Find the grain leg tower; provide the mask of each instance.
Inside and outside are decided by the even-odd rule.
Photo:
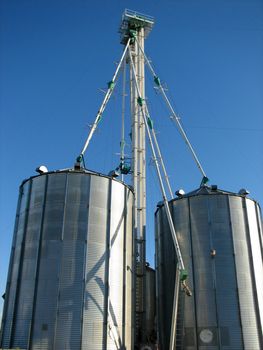
[[[144,41],[153,27],[154,21],[152,17],[143,15],[133,11],[126,10],[123,15],[120,28],[121,38],[121,43],[125,45],[128,39],[131,39],[130,53],[137,79],[137,83],[133,75],[132,67],[130,63],[130,89],[131,107],[132,151],[132,183],[135,195],[134,216],[134,228],[136,264],[136,269],[135,284],[136,288],[135,299],[135,322],[137,342],[144,341],[145,331],[145,275],[146,233],[146,160],[145,137],[145,125],[143,117],[143,113],[145,113],[145,107],[143,103],[145,99],[145,63],[143,51],[144,51]],[[129,56],[127,57],[129,63]]]

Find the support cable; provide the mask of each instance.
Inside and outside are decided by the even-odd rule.
[[[192,155],[196,164],[200,171],[203,177],[201,184],[206,184],[209,180],[192,146],[180,122],[179,118],[176,114],[167,96],[159,78],[156,74],[148,58],[135,37],[135,39],[141,52],[143,53],[145,60],[154,78],[154,81],[157,86],[160,90],[165,102],[169,109],[172,115],[172,120],[176,122],[179,131],[185,142],[189,148]]]
[[[185,268],[179,245],[176,234],[170,211],[166,194],[162,178],[159,165],[153,143],[149,125],[148,126],[149,121],[148,121],[144,110],[142,107],[144,102],[141,96],[136,74],[132,57],[131,53],[129,48],[129,53],[131,68],[132,66],[133,75],[138,96],[138,104],[140,105],[147,133],[149,140],[153,158],[155,164],[159,182],[160,187],[162,194],[163,200],[168,221],[172,236],[178,261],[178,265],[180,272],[180,278],[181,282],[185,284],[185,281],[187,277],[187,272]]]
[[[81,163],[83,159],[83,156],[95,131],[102,117],[102,115],[111,96],[115,86],[115,81],[119,72],[121,66],[125,56],[130,43],[131,39],[129,38],[126,45],[118,65],[112,79],[108,84],[108,89],[98,112],[97,113],[95,120],[90,131],[84,146],[80,154],[77,158],[77,162]]]
[[[160,149],[157,139],[155,130],[153,126],[153,122],[150,118],[149,112],[148,109],[147,104],[145,104],[148,117],[148,123],[152,132],[153,139],[155,144],[158,155],[164,175],[166,182],[168,190],[170,194],[171,199],[173,199],[173,191],[172,191],[170,183],[168,173],[167,175],[166,169],[164,164],[162,155]]]

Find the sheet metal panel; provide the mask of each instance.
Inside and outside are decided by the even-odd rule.
[[[109,211],[109,180],[101,181],[101,179],[93,176],[91,179],[89,207],[88,228],[89,235],[88,236],[87,260],[85,282],[84,308],[83,313],[82,347],[88,349],[103,349],[104,343],[103,326],[105,310],[104,298],[105,296],[105,286],[104,279],[105,275],[106,253],[107,248],[106,244],[108,215]]]
[[[125,219],[126,217],[125,226],[125,257],[126,255],[125,264],[125,291],[124,289],[125,295],[125,315],[124,322],[125,332],[124,339],[125,337],[125,342],[124,346],[128,349],[132,349],[133,344],[133,340],[132,338],[134,330],[133,329],[133,310],[132,299],[133,277],[133,231],[129,228],[133,227],[133,195],[131,191],[126,191],[125,199],[126,205],[126,212]]]
[[[180,243],[180,247],[184,260],[185,266],[189,274],[188,284],[194,295],[190,298],[184,297],[178,301],[184,305],[179,305],[179,309],[183,312],[184,320],[183,319],[184,329],[179,329],[179,333],[185,333],[185,338],[183,344],[186,350],[192,350],[196,345],[196,331],[195,327],[196,323],[196,310],[195,305],[196,301],[194,292],[195,286],[193,278],[193,268],[192,261],[193,257],[191,233],[191,222],[190,220],[191,216],[189,202],[186,197],[179,202],[174,201],[172,214],[174,221],[176,224],[176,230]]]
[[[22,269],[21,262],[23,255],[23,244],[25,237],[25,227],[27,222],[29,199],[31,187],[31,183],[27,183],[27,184],[20,188],[20,193],[18,202],[17,215],[14,234],[14,238],[12,246],[12,251],[9,270],[9,282],[6,295],[6,305],[4,311],[3,317],[2,332],[2,347],[8,347],[13,341],[13,336],[16,325],[16,318],[17,320],[16,310],[18,302],[19,292],[21,277],[21,273]]]
[[[163,283],[163,278],[164,278],[162,269],[163,265],[163,246],[162,244],[164,240],[163,238],[163,234],[165,231],[163,228],[163,216],[159,211],[159,215],[156,215],[155,224],[155,244],[156,250],[155,248],[156,254],[155,259],[156,281],[156,287],[157,319],[157,327],[158,331],[157,335],[159,344],[163,344],[164,340],[164,336],[165,320],[163,312],[163,302],[164,298]]]
[[[248,229],[247,222],[244,212],[244,203],[242,198],[232,197],[229,200],[230,212],[232,227],[233,238],[235,254],[236,269],[240,310],[244,347],[245,349],[250,350],[260,349],[261,347],[260,340],[257,327],[257,323],[255,306],[253,282],[252,279],[253,269],[252,262],[249,255]]]
[[[46,339],[47,350],[54,346],[54,334],[56,315],[56,308],[59,291],[59,271],[61,255],[61,241],[57,240],[49,240],[43,239],[42,242],[41,253],[40,251],[41,256],[38,279],[36,294],[35,309],[34,313],[32,337],[32,349],[39,349],[39,333]],[[45,220],[49,218],[46,216]]]
[[[124,310],[122,306],[123,304],[123,269],[125,268],[124,263],[124,248],[123,243],[124,237],[123,233],[124,229],[124,212],[126,208],[124,204],[125,199],[123,187],[118,183],[112,183],[112,191],[116,196],[116,200],[111,201],[110,236],[110,243],[109,252],[110,256],[109,271],[109,284],[110,286],[108,296],[108,324],[107,326],[109,330],[107,340],[107,349],[115,349],[117,343],[120,348],[122,345],[123,334],[122,323],[122,318]]]
[[[209,208],[211,226],[210,230],[211,234],[211,249],[216,249],[216,256],[213,258],[209,257],[213,267],[217,322],[218,330],[218,340],[222,349],[242,349],[243,345],[241,328],[239,310],[239,306],[237,288],[236,274],[232,233],[231,230],[231,222],[229,213],[228,198],[227,196],[218,194],[209,196],[208,208]]]
[[[59,289],[60,291],[57,303],[57,312],[55,332],[55,349],[76,349],[80,348],[81,342],[81,328],[83,303],[79,302],[83,299],[84,279],[84,275],[87,227],[88,215],[88,209],[87,205],[89,198],[89,177],[83,177],[81,174],[77,175],[68,174],[66,192],[66,198],[64,210],[63,241],[62,253],[60,269],[60,274]]]
[[[215,291],[214,286],[213,266],[211,263],[210,251],[211,243],[211,235],[210,226],[211,220],[208,208],[208,197],[192,197],[190,201],[191,234],[192,238],[193,254],[193,270],[195,281],[196,314],[197,322],[198,327],[206,328],[207,327],[216,327],[217,323]]]
[[[147,338],[151,340],[152,344],[153,343],[156,332],[155,321],[156,313],[155,309],[156,309],[155,305],[156,303],[155,294],[156,296],[155,289],[155,270],[148,266],[146,266],[146,304],[145,309],[146,315],[145,320],[146,318],[146,334]]]
[[[159,217],[160,222],[157,221],[158,228],[160,228],[160,231],[156,231],[156,240],[157,246],[156,250],[157,254],[157,264],[156,269],[158,272],[158,280],[157,284],[158,294],[158,299],[161,303],[158,303],[158,322],[160,326],[159,339],[161,344],[163,348],[168,349],[169,347],[169,339],[171,323],[171,313],[173,302],[173,292],[175,281],[174,268],[176,265],[176,259],[175,252],[173,248],[173,242],[171,236],[167,230],[162,230],[163,227],[168,227],[168,222],[165,213]],[[166,257],[169,256],[169,259]]]
[[[249,200],[246,200],[246,206],[248,222],[250,242],[251,246],[251,251],[253,264],[255,281],[257,298],[258,305],[258,309],[261,329],[263,329],[263,277],[262,279],[263,273],[263,267],[262,246],[262,242],[260,238],[261,232],[261,228],[258,223],[259,223],[257,216],[257,212],[255,207],[255,203]]]
[[[157,328],[159,331],[157,334],[157,338],[161,338],[160,337],[161,332],[163,327],[159,326],[160,322],[160,304],[161,304],[159,300],[161,291],[161,288],[162,284],[160,279],[162,274],[161,275],[160,271],[161,249],[160,238],[162,230],[160,229],[160,225],[161,215],[155,217],[155,219],[154,236],[155,234],[155,260],[156,282],[156,324]],[[163,324],[162,321],[161,324]]]
[[[89,350],[116,349],[116,344],[132,349],[132,255],[133,195],[130,189],[121,183],[106,177],[84,172],[73,172],[72,170],[45,174],[30,179],[23,184],[14,241],[14,252],[10,267],[10,289],[8,293],[2,345],[7,348],[13,345],[18,347],[36,350],[67,349],[85,349]],[[32,183],[32,191],[28,190]]]

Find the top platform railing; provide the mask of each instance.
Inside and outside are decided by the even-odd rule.
[[[127,9],[126,8],[123,14],[122,19],[125,19],[125,17],[135,18],[144,21],[146,21],[153,24],[154,22],[154,17],[140,13],[141,12],[134,11]]]
[[[139,26],[144,28],[144,37],[146,38],[147,36],[150,32],[154,24],[154,17],[140,13],[140,12],[130,10],[126,8],[122,16],[122,20],[119,31],[121,34],[121,43],[125,44],[127,40],[128,31],[132,25],[134,25]]]

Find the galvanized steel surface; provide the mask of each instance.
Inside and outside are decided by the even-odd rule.
[[[146,313],[145,317],[146,323],[145,327],[146,333],[146,339],[148,343],[155,344],[156,342],[156,287],[155,270],[146,264],[146,273],[145,284],[146,288],[145,313]]]
[[[115,180],[95,173],[71,171],[60,171],[30,178],[21,185],[7,286],[2,328],[2,348],[18,347],[37,350],[88,349],[92,350],[113,349],[124,347],[131,350],[132,324],[132,217],[133,193],[127,186]]]
[[[260,209],[256,202],[243,196],[218,190],[214,191],[206,188],[170,202],[170,208],[172,215],[186,267],[189,273],[189,284],[194,296],[180,299],[179,310],[183,319],[177,325],[177,349],[192,350],[259,350],[263,348],[263,284],[262,233]],[[166,216],[163,207],[158,207],[156,214],[156,267],[157,271],[158,319],[159,338],[162,349],[168,349],[169,345],[170,330],[176,262],[176,258]]]

